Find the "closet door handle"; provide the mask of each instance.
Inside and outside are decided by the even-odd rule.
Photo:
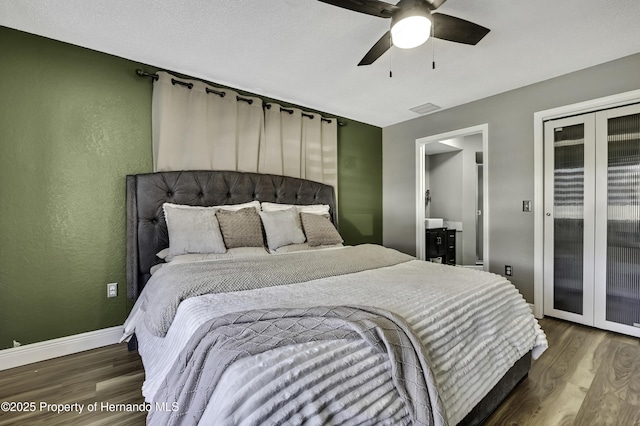
[[[546,216],[551,216],[551,213],[546,213]]]

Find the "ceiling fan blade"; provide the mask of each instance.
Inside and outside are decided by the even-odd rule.
[[[447,1],[445,0],[425,0],[430,10],[434,10],[438,8]]]
[[[382,1],[374,0],[318,0],[321,2],[329,4],[346,9],[382,18],[391,18],[395,11],[399,9],[396,5],[390,4]]]
[[[464,44],[475,45],[490,31],[489,29],[474,23],[455,17],[439,13],[432,14],[433,24],[433,34],[435,38],[441,39]]]
[[[388,50],[389,50],[392,44],[391,39],[391,34],[388,30],[376,43],[367,53],[363,58],[358,64],[358,66],[369,65],[374,62]]]

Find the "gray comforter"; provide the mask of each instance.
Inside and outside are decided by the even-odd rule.
[[[364,425],[381,423],[374,419],[390,419],[382,424],[397,425],[411,424],[415,405],[402,399],[396,386],[406,375],[391,364],[389,352],[380,353],[363,338],[331,339],[288,344],[253,355],[245,351],[234,360],[223,361],[215,388],[204,391],[195,370],[190,370],[184,378],[180,376],[183,366],[192,360],[208,366],[207,343],[203,341],[201,354],[194,353],[200,335],[191,338],[201,324],[226,318],[229,323],[238,312],[275,312],[285,308],[314,309],[319,306],[374,306],[403,318],[424,345],[426,361],[434,377],[448,422],[455,425],[479,402],[513,364],[531,349],[535,360],[547,347],[546,338],[523,298],[512,284],[499,275],[414,260],[404,261],[408,256],[380,247],[369,247],[326,251],[321,257],[309,252],[266,257],[265,262],[259,260],[210,262],[166,266],[154,275],[125,324],[126,333],[136,332],[145,342],[143,356],[146,374],[144,393],[147,402],[180,401],[179,412],[193,404],[190,398],[200,398],[188,412],[200,412],[206,394],[211,394],[201,424],[261,424],[257,420],[273,412],[271,424],[355,424]],[[305,276],[333,275],[327,268],[333,261],[340,271],[363,271],[298,282]],[[268,277],[274,267],[296,270],[287,279],[271,281]],[[162,328],[172,324],[165,337],[156,337],[146,324],[157,324]],[[434,416],[442,415],[433,399],[436,393],[428,392]],[[173,319],[175,308],[161,303],[176,304],[187,298]],[[304,399],[297,396],[303,391],[312,403],[302,406]],[[206,288],[213,289],[212,294],[194,297]],[[176,289],[178,295],[155,295]],[[167,420],[169,412],[151,415]],[[318,263],[302,259],[309,255],[318,258]],[[167,392],[175,385],[184,389],[179,392]],[[236,271],[237,265],[247,265],[248,270]],[[288,403],[296,408],[293,421]],[[229,275],[245,273],[238,281]],[[161,319],[152,318],[155,313],[166,316]],[[182,284],[181,275],[192,281]],[[167,378],[172,367],[178,372]],[[287,280],[294,281],[289,285],[279,285]],[[242,292],[244,283],[251,289]],[[264,278],[262,283],[251,274]],[[141,309],[146,299],[147,311]],[[371,270],[363,264],[374,265]]]
[[[192,337],[156,395],[156,402],[178,403],[179,411],[151,411],[148,417],[148,425],[194,425],[198,423],[220,378],[227,367],[238,360],[286,345],[332,339],[361,339],[380,353],[385,353],[389,360],[388,366],[396,389],[406,408],[403,423],[419,425],[446,425],[446,417],[437,393],[432,373],[425,360],[425,350],[420,340],[406,323],[395,314],[377,308],[347,307],[311,307],[313,308],[260,310],[229,314],[211,320],[202,325]],[[252,425],[272,424],[271,413],[267,412],[252,420]],[[370,419],[377,424],[395,424],[396,419]],[[234,424],[231,419],[217,418],[216,424]],[[298,396],[300,406],[308,402]],[[293,404],[291,415],[300,408]],[[299,418],[295,423],[304,423]]]
[[[180,302],[188,298],[206,294],[228,292],[291,284],[347,274],[394,265],[412,260],[411,256],[379,246],[366,244],[342,249],[289,254],[284,256],[233,259],[222,262],[205,262],[190,264],[167,265],[153,275],[147,286],[153,286],[153,291],[146,291],[143,297],[149,297],[142,301],[142,309],[147,312],[144,322],[153,335],[164,337],[172,322]]]

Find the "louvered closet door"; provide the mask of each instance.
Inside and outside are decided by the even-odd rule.
[[[596,219],[595,252],[595,325],[601,328],[636,336],[640,336],[640,104],[600,112],[596,113]]]
[[[555,317],[593,326],[594,268],[594,214],[595,200],[594,196],[595,144],[595,114],[589,114],[580,116],[545,122],[545,207],[544,234],[545,238],[544,259],[544,314]]]

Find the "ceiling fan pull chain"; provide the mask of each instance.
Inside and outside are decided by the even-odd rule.
[[[435,42],[434,29],[435,25],[432,25],[431,30],[432,34],[431,38],[432,50],[432,68],[434,71],[436,66],[435,63]]]

